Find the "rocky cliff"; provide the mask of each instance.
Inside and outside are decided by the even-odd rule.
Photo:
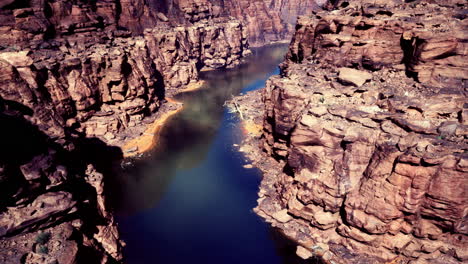
[[[86,139],[82,137],[58,138],[55,134],[48,135],[47,124],[39,126],[35,124],[46,111],[36,113],[29,107],[16,101],[6,100],[0,97],[0,122],[3,128],[0,134],[0,252],[0,263],[108,263],[122,260],[121,249],[122,243],[119,239],[117,227],[106,203],[104,175],[95,168],[107,168],[111,159],[121,157],[119,149],[110,147],[96,139]]]
[[[242,21],[247,28],[251,43],[255,46],[263,45],[272,42],[288,40],[294,31],[297,16],[309,13],[319,8],[325,1],[313,0],[302,1],[294,0],[257,0],[253,1],[241,0],[147,0],[113,1],[109,0],[91,1],[36,1],[4,0],[0,3],[0,33],[3,37],[0,41],[0,48],[12,48],[19,49],[26,45],[44,46],[44,40],[70,39],[77,35],[80,41],[90,40],[94,42],[97,37],[102,38],[109,35],[118,36],[124,34],[141,35],[145,29],[163,25],[188,25],[199,21],[221,16],[226,17],[232,16]]]
[[[253,46],[259,46],[270,43],[282,41],[289,41],[293,33],[298,15],[308,14],[315,10],[320,9],[321,1],[311,0],[304,1],[288,0],[216,0],[215,3],[223,8],[226,13],[237,18],[245,23],[248,30],[250,44]]]
[[[226,21],[199,22],[189,27],[160,27],[145,31],[144,36],[110,38],[103,43],[86,44],[68,41],[66,45],[60,45],[46,49],[25,49],[21,51],[8,51],[0,52],[0,62],[2,66],[2,84],[1,93],[5,99],[19,102],[47,116],[42,125],[57,137],[64,136],[64,127],[92,136],[103,137],[103,140],[112,141],[118,132],[130,126],[134,126],[146,116],[158,109],[166,93],[173,93],[183,86],[198,80],[198,71],[203,68],[212,68],[231,67],[237,65],[248,52],[245,33],[241,24],[233,20]]]
[[[117,1],[70,2],[66,1],[33,1],[26,3],[19,1],[2,1],[0,16],[2,36],[8,36],[0,40],[0,58],[3,72],[1,94],[5,99],[19,102],[48,116],[44,122],[55,136],[64,136],[63,127],[71,128],[88,136],[98,136],[107,141],[114,140],[117,132],[140,121],[146,116],[158,109],[166,93],[175,93],[178,88],[198,80],[198,72],[204,68],[210,69],[236,66],[248,54],[247,33],[242,24],[234,19],[222,17],[210,8],[195,6],[186,7],[180,3],[176,12],[169,9],[164,12],[175,14],[169,19],[157,10],[168,8],[161,5],[152,6],[144,1],[121,2]],[[179,20],[187,23],[178,24]],[[135,21],[135,16],[141,20]]]
[[[177,10],[184,10],[186,15],[183,16],[185,20],[193,22],[210,15],[230,16],[238,19],[246,26],[249,38],[249,41],[252,46],[260,46],[274,42],[285,41],[289,41],[293,33],[297,18],[300,15],[307,14],[319,9],[326,2],[322,0],[240,0],[167,0],[164,1],[149,1],[149,6],[153,6],[155,10],[166,15],[168,17],[179,17]]]
[[[261,186],[256,212],[299,244],[297,253],[304,258],[319,256],[327,263],[463,263],[468,261],[467,218],[468,161],[466,81],[468,75],[466,1],[440,1],[403,2],[395,1],[335,1],[333,11],[321,11],[314,15],[300,18],[286,61],[281,66],[281,75],[270,79],[263,93],[263,102],[265,106],[263,133],[260,138],[263,154],[257,147],[255,137],[250,137],[243,149],[265,173]],[[258,120],[258,110],[248,112],[248,103],[240,102],[243,115]]]
[[[3,129],[0,144],[0,263],[113,263],[122,261],[121,244],[111,211],[106,205],[105,182],[112,179],[111,167],[124,155],[120,149],[111,146],[120,146],[130,138],[140,135],[129,128],[142,127],[153,113],[166,111],[172,107],[165,98],[198,81],[198,71],[237,66],[249,52],[246,29],[239,21],[216,12],[211,6],[199,5],[194,1],[167,4],[142,1],[8,1],[0,1],[0,121]]]

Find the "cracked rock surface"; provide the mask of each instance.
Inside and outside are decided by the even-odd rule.
[[[0,134],[0,263],[123,263],[122,249],[123,245],[111,209],[107,204],[109,194],[105,183],[112,179],[112,168],[122,159],[123,153],[119,146],[131,137],[139,136],[138,129],[163,112],[175,106],[166,102],[166,96],[171,96],[188,85],[197,82],[200,70],[235,67],[249,54],[247,35],[244,25],[237,20],[215,11],[212,6],[195,4],[198,1],[184,1],[186,5],[172,6],[140,0],[124,1],[0,1],[0,123],[2,127]]]
[[[314,255],[321,256],[326,263],[463,263],[468,261],[467,219],[468,157],[467,124],[466,119],[467,25],[463,15],[466,11],[466,3],[459,1],[417,1],[413,3],[402,3],[395,1],[337,1],[335,10],[318,12],[314,15],[301,17],[286,60],[281,66],[281,75],[272,77],[264,90],[246,96],[238,101],[245,115],[254,120],[263,119],[263,131],[261,135],[249,135],[242,149],[264,173],[256,212],[299,244],[298,254],[306,258]],[[264,105],[264,113],[249,108],[250,102],[259,100],[260,96]]]

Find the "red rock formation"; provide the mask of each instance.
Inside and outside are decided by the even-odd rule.
[[[265,105],[263,149],[278,161],[273,161],[259,153],[250,155],[265,172],[256,212],[299,244],[297,253],[305,258],[318,254],[327,263],[462,263],[468,261],[467,249],[468,171],[465,79],[468,74],[466,48],[466,7],[464,1],[439,1],[408,3],[380,1],[338,2],[339,10],[301,18],[286,61],[282,66],[282,75],[271,78],[262,95]]]
[[[94,154],[84,148],[85,139],[77,137],[73,139],[45,135],[42,130],[52,129],[43,123],[41,127],[32,124],[41,118],[41,113],[33,114],[32,109],[18,102],[0,98],[0,122],[4,128],[0,133],[0,201],[0,263],[49,263],[53,262],[64,263],[78,263],[86,259],[82,252],[87,252],[92,260],[104,263],[122,260],[121,249],[122,244],[112,214],[106,207],[103,190],[104,186],[103,174],[97,172],[89,162],[103,164],[104,158],[99,161],[93,158],[89,159]],[[103,151],[109,157],[114,155],[111,149],[106,147]],[[106,230],[106,234],[96,230]]]
[[[151,6],[145,1],[5,1],[0,3],[0,34],[6,38],[0,38],[0,123],[8,128],[0,142],[0,245],[0,263],[17,263],[23,261],[27,263],[83,263],[89,261],[104,263],[122,262],[121,247],[117,228],[111,213],[106,207],[104,188],[104,173],[108,177],[106,157],[120,159],[123,153],[117,153],[105,143],[118,145],[126,138],[125,129],[139,125],[144,118],[158,110],[165,99],[165,95],[176,93],[179,88],[197,80],[201,68],[212,69],[237,66],[249,52],[246,31],[240,21],[215,14],[212,5],[165,6],[160,4]],[[49,242],[34,242],[44,232],[54,238]],[[170,19],[164,14],[175,14]],[[21,240],[28,241],[19,246]]]
[[[97,136],[109,140],[114,139],[116,133],[129,126],[133,126],[147,115],[155,111],[159,106],[162,99],[161,95],[198,80],[198,72],[202,66],[209,68],[231,67],[240,63],[241,58],[247,54],[246,37],[241,24],[235,21],[220,22],[210,26],[201,22],[187,28],[156,28],[145,33],[144,37],[124,38],[117,38],[102,44],[95,44],[84,50],[80,45],[69,42],[70,48],[59,46],[59,50],[36,50],[16,52],[0,52],[2,88],[0,90],[5,99],[19,102],[48,116],[44,122],[50,127],[57,127],[54,132],[64,136],[63,126],[72,128],[89,136]],[[53,111],[46,111],[53,105]]]
[[[0,33],[4,36],[0,41],[0,47],[6,47],[21,48],[26,45],[46,45],[42,42],[48,39],[77,38],[84,42],[90,39],[94,43],[97,36],[101,38],[111,35],[131,34],[136,35],[142,34],[144,29],[162,25],[192,24],[201,20],[219,17],[233,16],[241,21],[247,27],[250,41],[253,46],[259,46],[273,42],[289,40],[294,31],[294,27],[298,15],[308,14],[319,8],[323,1],[309,0],[305,1],[289,0],[217,0],[213,1],[203,0],[140,0],[118,1],[102,0],[98,1],[31,1],[26,4],[21,1],[7,1],[2,4],[0,12]]]
[[[12,38],[1,39],[8,45],[15,43],[16,47],[8,46],[0,52],[1,78],[2,87],[0,93],[5,99],[19,102],[41,113],[41,126],[46,126],[47,135],[64,138],[64,127],[111,142],[118,139],[115,134],[130,126],[134,126],[146,116],[158,109],[165,94],[174,93],[180,87],[198,80],[198,72],[202,67],[211,68],[232,67],[238,65],[243,57],[248,54],[247,34],[243,26],[237,21],[213,14],[213,6],[202,1],[184,2],[164,11],[169,14],[179,14],[170,20],[161,13],[156,13],[157,19],[150,18],[158,8],[162,10],[165,6],[159,5],[150,7],[145,1],[113,2],[101,1],[77,4],[62,1],[50,2],[30,2],[27,7],[15,2],[5,6],[1,14],[6,19],[21,13],[20,18],[31,22],[44,17],[42,34],[35,32],[27,33],[30,27],[19,28],[24,24],[16,18],[13,24],[3,26],[2,30],[11,34]],[[118,29],[124,27],[136,33],[153,23],[160,22],[159,26],[148,29],[139,36],[131,37],[131,32]],[[177,23],[177,16],[192,22],[181,27],[172,27],[168,23]],[[146,12],[149,18],[143,19],[137,11]],[[55,34],[46,36],[47,29]],[[124,5],[133,5],[124,10]],[[137,15],[141,20],[133,20]],[[46,37],[55,37],[46,41]],[[14,50],[21,47],[22,51]]]
[[[310,13],[314,10],[318,9],[318,5],[315,0],[300,1],[292,0],[256,0],[252,1],[246,0],[218,0],[220,6],[224,7],[225,12],[237,18],[245,23],[248,29],[250,45],[255,46],[260,46],[269,43],[287,40],[288,41],[294,31],[294,26],[296,23],[297,16]]]

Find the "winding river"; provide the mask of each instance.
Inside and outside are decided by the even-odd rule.
[[[235,69],[204,72],[201,78],[207,82],[200,90],[179,94],[175,99],[184,103],[184,109],[170,120],[161,132],[158,145],[154,151],[134,161],[131,166],[127,166],[119,177],[116,203],[117,217],[121,231],[122,237],[127,244],[124,251],[127,263],[132,264],[160,263],[165,264],[194,263],[215,264],[243,264],[256,263],[281,264],[300,263],[294,256],[294,247],[290,247],[280,235],[252,211],[256,204],[260,175],[256,169],[244,169],[246,161],[233,145],[241,142],[241,134],[236,116],[228,112],[223,103],[234,95],[263,87],[270,76],[278,73],[278,64],[283,60],[287,45],[273,45],[253,50],[254,54],[249,58],[245,64]]]

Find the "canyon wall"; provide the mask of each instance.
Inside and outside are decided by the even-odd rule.
[[[148,1],[150,6],[169,17],[178,17],[177,10],[184,10],[186,14],[184,17],[186,21],[194,22],[205,16],[213,15],[230,16],[238,19],[246,26],[251,46],[260,46],[271,43],[283,41],[289,41],[293,33],[298,15],[308,14],[320,8],[324,4],[324,0],[307,0],[303,1],[295,0],[189,0],[191,1],[178,0],[154,1]]]
[[[265,108],[263,133],[261,145],[266,154],[249,154],[264,172],[256,212],[298,244],[297,254],[304,258],[319,256],[327,263],[465,263],[468,259],[467,221],[468,205],[468,161],[466,79],[468,75],[466,1],[441,1],[404,2],[396,1],[335,1],[333,11],[321,11],[314,15],[301,17],[286,60],[281,66],[281,75],[270,79],[263,93]]]
[[[163,25],[186,25],[203,20],[221,16],[226,17],[232,16],[240,20],[247,28],[251,44],[255,47],[273,42],[289,40],[294,30],[297,16],[310,13],[321,6],[323,1],[309,0],[305,1],[291,0],[256,0],[252,1],[242,0],[141,0],[119,1],[102,0],[98,1],[36,1],[3,0],[0,4],[0,33],[2,37],[0,41],[0,49],[5,48],[20,49],[25,46],[37,45],[44,46],[44,40],[69,39],[76,35],[82,41],[90,38],[92,43],[98,38],[104,38],[109,35],[118,36],[123,34],[140,35],[148,28]]]
[[[80,137],[61,138],[58,134],[49,133],[51,127],[39,121],[47,111],[36,112],[27,106],[16,101],[6,100],[0,97],[0,122],[3,126],[0,135],[0,263],[113,263],[122,261],[121,247],[123,243],[119,238],[117,227],[106,203],[104,175],[96,169],[108,168],[108,162],[123,156],[118,148],[112,148],[97,139],[87,139]]]
[[[214,2],[225,10],[226,13],[237,18],[245,24],[248,30],[250,44],[253,46],[259,46],[270,43],[284,41],[289,41],[293,33],[298,15],[308,14],[315,10],[320,9],[321,1],[309,0],[304,1],[292,0],[215,0]]]
[[[245,32],[241,24],[234,20],[220,21],[210,25],[205,22],[199,22],[189,27],[161,27],[146,30],[143,36],[110,38],[105,43],[85,44],[68,40],[65,45],[54,46],[49,49],[25,49],[21,51],[0,52],[0,62],[2,66],[1,94],[5,99],[19,102],[36,111],[48,116],[40,126],[47,124],[48,128],[43,128],[58,137],[63,137],[65,127],[88,136],[98,136],[109,141],[115,139],[117,133],[129,126],[134,126],[146,116],[156,111],[164,99],[165,93],[173,93],[182,87],[198,80],[198,71],[203,68],[213,68],[232,67],[239,64],[241,60],[248,52]]]
[[[88,137],[98,137],[104,141],[117,145],[126,139],[126,135],[118,136],[120,132],[139,123],[157,110],[165,100],[165,96],[173,94],[185,86],[198,81],[199,70],[235,67],[249,53],[246,28],[238,21],[213,12],[212,7],[194,5],[187,8],[182,5],[170,20],[162,13],[156,13],[158,6],[150,8],[146,2],[132,1],[128,2],[102,1],[73,3],[61,1],[32,1],[27,4],[17,1],[2,2],[1,16],[3,35],[8,37],[1,39],[0,61],[2,75],[0,93],[6,100],[16,101],[32,109],[38,117],[33,120],[46,134],[54,138],[63,138],[68,134],[78,133]],[[123,9],[126,4],[141,10],[146,10],[157,18],[146,18],[141,21],[131,20],[136,16],[140,16],[139,12],[130,12],[131,8]],[[143,20],[153,21],[154,26],[146,29],[150,24],[141,24]],[[179,25],[179,20],[188,22]]]
[[[128,129],[145,125],[148,117],[165,110],[166,98],[197,82],[199,71],[204,70],[235,67],[249,54],[246,28],[237,20],[215,12],[212,6],[203,4],[175,5],[154,4],[144,1],[7,1],[0,1],[0,120],[2,126],[0,147],[0,263],[114,263],[123,261],[118,231],[110,209],[106,204],[105,182],[112,181],[112,167],[118,166],[123,154],[119,146],[130,138],[140,134],[126,133]]]

